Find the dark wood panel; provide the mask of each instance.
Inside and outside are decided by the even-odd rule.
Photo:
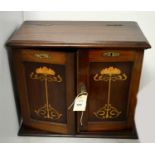
[[[132,124],[133,125],[135,114],[135,110],[137,102],[137,95],[139,88],[140,79],[142,68],[143,61],[144,51],[143,51],[138,52],[137,50],[136,55],[136,57],[134,63],[133,69],[132,72],[132,76],[130,85],[131,85],[129,97],[129,104],[130,102],[129,108],[129,112],[128,110],[129,116],[129,124]]]
[[[126,121],[127,119],[127,115],[128,99],[130,84],[131,75],[132,67],[132,62],[121,62],[123,63],[117,62],[108,62],[104,63],[99,62],[101,63],[90,63],[89,66],[89,88],[88,93],[89,91],[88,104],[89,117],[88,120],[90,122],[101,122],[101,123],[105,121]],[[111,81],[110,94],[110,101],[111,106],[117,109],[118,113],[120,113],[118,117],[109,118],[97,118],[96,115],[100,108],[105,107],[106,104],[107,106],[108,100],[108,81],[107,79],[99,81],[95,81],[94,78],[95,75],[99,73],[103,69],[108,68],[111,66],[112,66],[121,70],[122,74],[120,75],[121,77],[123,73],[124,74],[128,77],[127,78],[126,80],[122,80],[116,79],[116,81]],[[97,114],[103,114],[104,111],[102,111],[103,109]]]
[[[39,136],[39,137],[41,136],[46,137],[44,136],[59,137],[72,137],[70,136],[77,138],[75,137],[80,138],[89,138],[87,137],[92,138],[114,138],[131,139],[137,139],[138,137],[135,127],[135,125],[133,128],[129,129],[114,131],[105,131],[101,133],[95,132],[87,132],[86,134],[86,132],[74,135],[58,134],[54,133],[41,130],[34,129],[26,126],[22,124],[19,131],[18,135],[21,136]]]
[[[131,118],[129,111],[131,110],[131,101],[130,99],[134,96],[131,96],[131,85],[133,81],[133,70],[136,63],[136,59],[138,51],[133,53],[128,52],[127,51],[125,55],[122,50],[119,52],[124,54],[124,55],[117,58],[113,57],[109,57],[104,59],[105,58],[100,58],[101,51],[96,49],[91,54],[91,50],[79,51],[79,67],[78,69],[79,83],[83,82],[85,85],[88,92],[88,96],[87,109],[84,113],[83,120],[83,127],[79,123],[80,117],[80,113],[78,113],[78,132],[93,132],[97,131],[100,132],[110,130],[117,130],[131,128],[133,124],[130,122]],[[110,88],[109,87],[109,80],[111,76]],[[83,67],[82,62],[86,62]],[[87,62],[84,61],[87,57]],[[116,115],[118,117],[112,117]],[[133,103],[136,105],[136,102]],[[108,103],[110,104],[108,107]],[[85,53],[85,55],[82,54]],[[132,120],[133,123],[133,117]],[[110,89],[110,93],[109,92]],[[110,94],[110,98],[109,95]]]
[[[133,61],[134,60],[136,56],[135,52],[137,51],[133,50],[116,50],[112,49],[114,50],[100,49],[89,49],[89,61],[92,62],[104,62],[102,61],[107,62],[113,62],[120,61],[118,62],[123,61],[123,62],[128,61],[126,62],[131,61]]]
[[[19,55],[20,59],[24,60],[22,61],[38,62],[43,62],[57,64],[65,64],[66,62],[66,54],[65,52],[61,50],[62,51],[58,50],[59,51],[55,50],[51,50],[53,51],[51,53],[49,49],[44,50],[46,49],[22,49],[22,51]],[[21,51],[21,49],[16,49],[16,51]]]
[[[12,36],[8,42],[8,45],[13,46],[43,47],[99,47],[103,47],[112,48],[116,47],[123,48],[123,47],[128,48],[150,48],[150,46],[136,22],[124,22],[118,21],[114,22],[110,21],[26,21],[16,33]]]
[[[53,64],[53,59],[43,62],[45,63],[37,61],[32,62],[27,60],[28,58],[21,59],[22,51],[18,50],[15,53],[15,57],[16,77],[18,85],[18,91],[20,98],[20,102],[22,111],[23,121],[24,124],[33,128],[59,133],[70,133],[70,134],[74,133],[74,126],[75,128],[74,119],[74,113],[71,111],[67,111],[67,107],[70,105],[74,98],[75,93],[74,90],[74,52],[69,52],[64,55],[65,60],[60,58],[60,64]],[[71,85],[68,90],[67,85],[69,82]],[[62,55],[61,50],[60,54],[58,51],[57,55]],[[64,63],[62,66],[62,61]],[[69,100],[68,97],[66,97],[69,96]]]
[[[51,65],[43,63],[32,63],[26,62],[24,63],[25,73],[28,93],[30,112],[31,110],[31,118],[38,120],[40,120],[52,122],[67,123],[67,113],[66,94],[66,89],[65,91],[66,86],[65,71],[65,66],[63,65],[59,65],[51,64]],[[43,79],[34,79],[31,77],[32,73],[35,74],[36,69],[40,68],[44,68],[42,67],[46,67],[55,71],[56,75],[56,78],[58,74],[62,78],[62,82],[52,81],[48,80],[46,86],[45,83],[44,77],[42,77]],[[51,107],[49,112],[50,116],[48,116],[48,114],[46,110],[47,106],[46,108],[47,100],[50,107]],[[46,90],[45,85],[47,89],[47,93]]]

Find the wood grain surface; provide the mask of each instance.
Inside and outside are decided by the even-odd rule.
[[[79,47],[104,47],[111,48],[111,47],[115,48],[119,47],[120,48],[128,47],[133,48],[151,48],[147,40],[140,29],[136,22],[122,22],[116,21],[118,22],[90,21],[25,21],[19,30],[13,34],[13,36],[8,40],[8,45],[13,46],[26,46],[35,47],[33,46],[42,47]]]

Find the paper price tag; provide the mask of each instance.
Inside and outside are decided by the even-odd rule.
[[[77,97],[74,102],[74,106],[73,111],[85,111],[86,110],[86,106],[87,98],[88,95],[82,95],[78,97]]]

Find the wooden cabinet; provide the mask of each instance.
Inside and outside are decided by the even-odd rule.
[[[17,32],[9,39],[8,44],[10,51],[13,73],[15,80],[15,88],[17,88],[17,95],[19,99],[22,120],[19,135],[55,135],[87,137],[104,137],[127,138],[137,138],[137,135],[134,122],[134,115],[136,104],[136,96],[138,89],[143,58],[144,49],[151,47],[143,35],[137,24],[133,22],[46,22],[32,21],[30,22],[25,22]],[[68,108],[73,102],[76,96],[80,93],[83,88],[87,91],[88,95],[86,110],[81,118],[81,112],[74,112],[72,109],[68,110]]]

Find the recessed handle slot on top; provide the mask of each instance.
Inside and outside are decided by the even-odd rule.
[[[121,24],[108,24],[105,26],[110,26],[115,27],[118,26],[116,27],[123,26],[122,24]]]

